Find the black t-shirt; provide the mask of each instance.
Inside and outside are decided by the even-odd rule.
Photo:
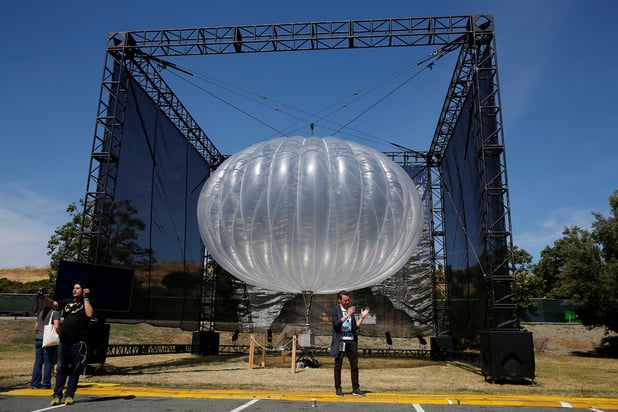
[[[59,305],[62,311],[64,319],[61,325],[62,333],[61,340],[72,343],[75,342],[87,340],[90,321],[90,318],[86,315],[82,298],[77,300],[71,299],[67,300],[63,300]]]

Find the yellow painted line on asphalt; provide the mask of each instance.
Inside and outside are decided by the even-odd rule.
[[[235,389],[226,390],[214,389],[187,389],[127,386],[116,384],[83,383],[79,385],[77,396],[93,396],[190,398],[204,399],[277,400],[314,402],[348,402],[371,403],[406,404],[443,404],[489,406],[555,407],[553,408],[568,407],[586,409],[618,409],[618,398],[598,398],[555,396],[527,395],[469,394],[412,394],[368,392],[365,397],[354,396],[350,393],[345,393],[345,397],[337,397],[333,392],[303,391],[290,391]],[[32,389],[28,388],[10,390],[2,393],[3,395],[22,396],[51,396],[52,392],[48,390]]]

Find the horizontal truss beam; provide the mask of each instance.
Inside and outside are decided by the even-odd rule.
[[[473,31],[477,34],[485,30],[489,34],[493,34],[492,17],[485,15],[375,19],[250,25],[219,26],[215,27],[132,31],[110,33],[108,50],[131,48],[135,48],[152,57],[286,51],[411,46],[442,46],[463,43],[466,35]]]

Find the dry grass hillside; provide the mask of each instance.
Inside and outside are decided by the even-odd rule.
[[[24,283],[35,281],[48,279],[49,275],[49,267],[24,267],[20,268],[0,269],[0,279],[5,278],[9,280]],[[174,264],[162,264],[154,266],[149,278],[149,282],[154,286],[157,286],[163,277],[168,274],[175,271],[179,271],[183,269],[182,265]],[[135,274],[138,278],[143,275],[138,272]]]
[[[48,267],[43,267],[39,268],[35,267],[24,267],[22,268],[0,269],[0,279],[5,278],[12,281],[16,281],[24,283],[29,282],[48,279]]]

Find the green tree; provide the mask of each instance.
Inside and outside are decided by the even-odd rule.
[[[55,230],[48,242],[47,248],[48,250],[47,255],[50,256],[49,274],[51,284],[55,284],[59,263],[62,260],[77,260],[80,253],[85,251],[84,249],[80,250],[79,238],[82,225],[82,213],[79,212],[78,207],[74,202],[67,206],[66,212],[70,215],[70,220]],[[83,210],[83,200],[79,201]]]
[[[601,246],[599,251],[601,264],[597,280],[599,290],[597,298],[599,302],[591,302],[587,305],[582,305],[581,310],[583,316],[593,315],[587,321],[592,326],[606,326],[609,330],[618,331],[618,190],[615,190],[609,198],[610,214],[607,218],[598,212],[593,213],[595,220],[592,224],[593,231],[592,235],[595,242]]]
[[[515,274],[528,274],[532,273],[533,266],[532,263],[533,258],[531,254],[515,245],[513,247],[513,263],[515,271]]]
[[[563,239],[558,239],[553,246],[546,246],[541,252],[541,256],[539,261],[534,267],[534,274],[540,279],[541,289],[537,297],[542,298],[554,298],[558,299],[564,297],[559,295],[560,272],[561,272],[564,265],[564,256],[562,249],[565,242]]]
[[[41,280],[29,282],[21,283],[23,282],[13,281],[6,278],[0,278],[0,293],[35,293],[41,288],[45,289],[49,287],[49,280]]]
[[[557,240],[552,247],[545,248],[541,254],[541,259],[534,270],[543,280],[543,288],[547,297],[567,299],[573,304],[576,313],[584,325],[591,327],[602,327],[618,332],[618,191],[614,191],[609,199],[610,207],[610,217],[605,217],[598,213],[593,213],[595,220],[592,225],[592,231],[583,230],[575,226],[565,228],[562,238]]]
[[[559,274],[560,281],[554,290],[557,296],[568,299],[574,305],[575,311],[585,326],[600,326],[603,322],[600,311],[603,299],[605,285],[603,281],[603,275],[604,269],[599,246],[595,242],[592,234],[577,227],[573,227],[564,229],[562,241],[562,253],[564,257],[564,262]]]
[[[150,250],[140,246],[138,239],[139,233],[145,229],[145,224],[137,216],[137,210],[127,201],[115,203],[109,224],[110,230],[109,244],[99,250],[97,263],[132,267],[144,264],[150,259],[154,260]],[[50,258],[50,283],[55,284],[59,264],[61,260],[78,260],[80,256],[88,256],[89,245],[85,241],[81,242],[80,237],[83,227],[89,227],[92,222],[83,214],[84,200],[80,200],[81,211],[75,203],[68,204],[67,212],[70,216],[70,220],[55,230],[48,242],[47,253]]]
[[[523,249],[521,249],[517,246],[513,246],[513,262],[515,273],[517,292],[517,303],[520,310],[528,310],[532,309],[536,306],[532,299],[539,296],[542,291],[542,280],[533,273],[532,255]]]
[[[600,213],[594,212],[593,215],[596,221],[592,225],[596,242],[603,244],[602,256],[605,262],[615,264],[618,259],[618,190],[615,190],[609,199],[611,217],[604,218]]]
[[[122,201],[114,203],[109,224],[110,228],[110,237],[109,242],[105,247],[101,247],[98,252],[99,257],[97,263],[124,266],[137,266],[155,263],[155,258],[151,249],[143,248],[138,241],[140,233],[144,231],[146,227],[145,223],[138,217],[138,211],[131,205],[129,201]]]

